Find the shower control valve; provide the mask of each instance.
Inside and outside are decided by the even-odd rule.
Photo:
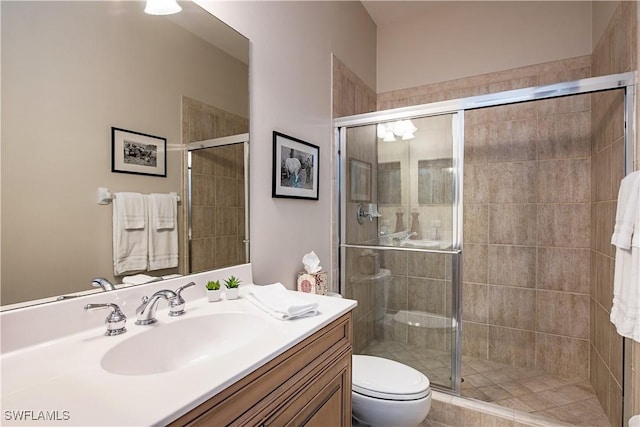
[[[357,210],[357,220],[359,224],[363,224],[365,218],[369,218],[370,222],[372,222],[374,217],[381,217],[377,209],[377,204],[359,204]]]

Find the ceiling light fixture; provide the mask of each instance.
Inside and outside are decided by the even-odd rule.
[[[395,141],[395,137],[393,131],[389,130],[387,130],[384,137],[383,141],[386,142],[393,142]]]
[[[183,9],[179,5],[176,0],[147,0],[144,12],[151,15],[168,15],[178,13]]]
[[[409,140],[415,138],[414,133],[418,130],[409,119],[389,123],[377,125],[377,135],[378,139],[382,139],[386,142],[392,142],[396,140],[396,137],[401,137],[402,140]]]

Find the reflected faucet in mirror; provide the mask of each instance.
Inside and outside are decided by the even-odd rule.
[[[104,291],[111,291],[116,289],[114,285],[108,280],[102,277],[98,277],[93,279],[91,283],[93,285],[92,286],[101,288]]]

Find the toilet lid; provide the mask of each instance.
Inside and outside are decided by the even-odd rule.
[[[427,377],[415,369],[401,363],[379,357],[362,355],[353,355],[352,384],[353,391],[370,397],[392,400],[413,400],[425,397],[430,393],[430,383]]]

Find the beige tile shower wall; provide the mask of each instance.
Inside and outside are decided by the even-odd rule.
[[[588,95],[467,112],[465,119],[465,134],[469,143],[465,152],[465,253],[463,297],[463,353],[517,366],[535,368],[572,377],[588,377],[589,290],[588,283],[589,248],[590,152],[589,148],[590,104]]]
[[[524,67],[466,78],[442,82],[423,86],[380,93],[378,95],[378,110],[382,110],[446,100],[534,86],[540,84],[547,84],[564,81],[576,80],[590,73],[591,59],[588,55],[564,60]]]
[[[377,219],[370,221],[366,218],[361,225],[357,220],[357,208],[360,203],[377,203],[376,180],[370,179],[368,191],[364,188],[359,189],[358,193],[366,193],[370,195],[368,200],[363,200],[352,191],[352,167],[359,165],[370,165],[370,177],[376,177],[376,131],[374,126],[366,126],[348,129],[347,139],[348,143],[344,154],[346,161],[346,225],[346,243],[357,244],[372,244],[377,237]],[[370,277],[377,273],[363,265],[366,261],[367,250],[355,249],[351,248],[347,253],[345,269],[345,280],[342,291],[344,297],[358,300],[358,306],[354,313],[354,350],[358,352],[368,345],[373,336],[373,313],[375,309],[375,301],[371,298],[373,282]]]
[[[229,147],[216,147],[194,152],[192,160],[192,245],[190,254],[193,271],[203,271],[246,263],[243,241],[245,237],[244,204],[244,188],[243,145],[237,144]]]
[[[376,92],[369,87],[342,62],[334,54],[332,58],[333,68],[333,88],[332,92],[333,114],[334,118],[354,115],[374,111],[376,107]],[[350,147],[349,157],[358,160],[364,161],[373,164],[375,163],[375,136],[367,140],[367,136],[355,138],[353,143]],[[332,227],[334,231],[333,239],[333,265],[336,266],[334,289],[337,289],[338,241],[337,226],[335,222]],[[337,162],[338,140],[333,141],[335,156],[332,157],[332,188],[337,189],[338,166]],[[333,199],[333,221],[338,221],[338,193],[335,191]],[[358,238],[358,241],[369,238],[365,237]],[[357,230],[348,226],[347,229]]]
[[[371,280],[367,278],[359,264],[361,251],[350,250],[345,269],[346,282],[343,286],[342,292],[346,297],[358,300],[358,306],[354,312],[354,349],[357,353],[367,346],[373,336],[373,324],[375,303]],[[376,104],[376,92],[369,87],[342,62],[334,55],[332,59],[332,99],[333,107],[332,114],[334,118],[375,111]],[[343,153],[347,159],[347,182],[350,182],[350,172],[353,159],[365,162],[375,168],[376,162],[375,129],[372,127],[355,130],[350,136],[347,153]],[[331,263],[332,273],[332,289],[337,291],[339,278],[338,263],[338,247],[339,241],[337,221],[339,217],[338,206],[339,208],[338,178],[338,141],[334,139],[333,143],[332,170],[332,246],[333,250]],[[363,243],[375,238],[377,233],[377,221],[371,222],[367,221],[362,225],[357,223],[355,214],[358,203],[351,202],[350,187],[347,196],[347,224],[343,225],[349,233],[346,240],[351,243]],[[376,179],[372,179],[371,194],[373,199],[375,192]],[[372,178],[375,177],[375,170],[372,169]]]
[[[624,175],[624,116],[622,91],[593,94],[592,111],[592,160],[591,229],[591,271],[590,304],[591,317],[590,340],[590,371],[591,382],[602,405],[610,420],[612,426],[622,425],[623,341],[609,320],[613,287],[613,270],[615,255],[614,247],[609,243],[613,227],[619,184]],[[602,36],[595,46],[592,58],[594,76],[637,70],[637,2],[619,2]],[[636,374],[635,389],[637,394],[640,381]]]
[[[249,122],[248,118],[237,115],[189,97],[183,96],[183,144],[187,143],[240,134],[249,132]]]
[[[244,241],[245,237],[244,150],[241,144],[236,145],[193,151],[192,176],[192,244],[191,251],[183,251],[187,258],[184,263],[191,257],[191,271],[203,271],[246,262]],[[190,98],[183,97],[183,143],[198,141],[244,133],[248,132],[248,119],[230,113]],[[184,210],[186,218],[187,203],[183,203]],[[189,236],[185,231],[182,236]],[[188,247],[185,239],[184,246]]]
[[[463,301],[463,354],[486,358],[518,366],[535,367],[556,373],[587,378],[589,374],[589,334],[590,154],[590,97],[583,96],[466,112],[465,121],[465,194],[464,230],[465,242]],[[378,97],[379,109],[391,108],[583,78],[590,76],[590,57],[587,56],[383,94]],[[572,319],[563,318],[566,312],[572,312]]]

